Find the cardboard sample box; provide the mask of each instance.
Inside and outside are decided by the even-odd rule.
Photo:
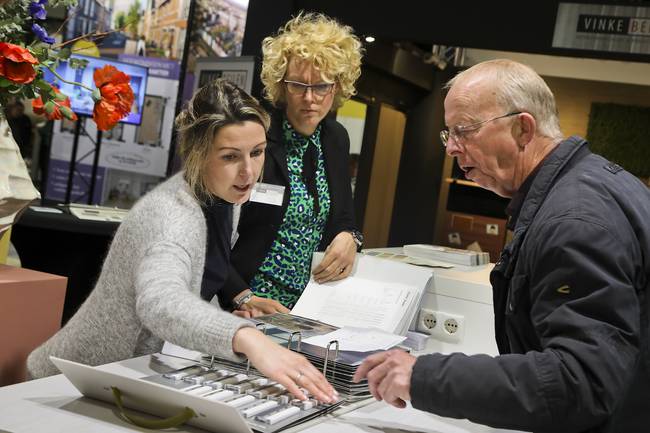
[[[26,377],[26,368],[25,361],[30,352],[46,340],[60,329],[63,308],[65,297],[67,278],[61,276],[15,267],[0,264],[0,386],[7,385],[23,381]]]

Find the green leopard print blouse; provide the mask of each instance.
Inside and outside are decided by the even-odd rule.
[[[292,308],[310,279],[312,253],[318,248],[330,210],[330,198],[320,137],[321,128],[320,124],[311,136],[305,137],[294,130],[286,118],[283,122],[284,143],[287,151],[287,160],[290,184],[289,191],[289,203],[276,237],[271,248],[249,286],[257,296],[274,299],[278,301],[288,308]],[[315,177],[319,208],[315,215],[314,199],[309,193],[303,178],[303,156],[310,144],[316,147],[318,157]]]

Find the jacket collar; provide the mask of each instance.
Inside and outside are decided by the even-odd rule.
[[[284,143],[282,122],[284,117],[284,111],[281,109],[277,109],[272,112],[271,119],[271,125],[267,134],[267,142],[268,140],[267,152],[279,167],[285,182],[289,185],[289,175],[288,171],[286,147]],[[328,126],[333,120],[329,114],[321,122],[322,127],[320,139],[326,166],[331,166],[333,155],[332,156],[329,147],[324,145],[329,128]]]
[[[521,206],[512,239],[503,250],[493,272],[501,274],[507,279],[511,278],[514,273],[520,248],[524,241],[528,228],[533,221],[539,209],[546,198],[552,186],[564,168],[575,158],[581,158],[588,154],[587,141],[577,136],[572,136],[558,144],[544,160],[539,167],[539,169]],[[495,289],[495,295],[494,306],[502,304],[495,298],[499,295]],[[500,350],[503,343],[499,343]]]
[[[587,140],[577,136],[572,136],[559,143],[557,147],[545,158],[535,177],[520,211],[515,230],[515,235],[519,232],[525,231],[532,222],[536,214],[550,190],[556,179],[569,162],[577,155],[581,157],[588,153]]]
[[[267,139],[268,143],[267,150],[270,155],[275,161],[281,172],[286,183],[289,184],[289,178],[286,149],[283,142],[283,135],[282,126],[283,112],[280,110],[273,110],[271,118],[271,124],[267,134]]]

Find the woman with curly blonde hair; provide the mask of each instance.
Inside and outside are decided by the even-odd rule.
[[[239,238],[232,252],[232,264],[227,283],[219,292],[220,303],[247,317],[286,311],[294,305],[311,277],[311,260],[314,251],[325,250],[324,260],[312,271],[316,282],[337,281],[350,275],[362,238],[355,225],[349,174],[349,137],[344,127],[328,114],[337,109],[356,92],[354,85],[361,72],[362,46],[351,28],[321,14],[301,13],[283,26],[276,35],[265,38],[262,44],[263,62],[261,75],[266,97],[275,108],[267,136],[269,158],[265,161],[263,181],[283,199],[273,202],[262,197],[242,208],[239,229]]]

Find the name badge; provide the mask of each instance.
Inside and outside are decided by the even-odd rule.
[[[251,191],[250,201],[253,202],[268,204],[278,206],[282,206],[284,194],[285,187],[280,185],[276,185],[264,183],[256,183]]]

